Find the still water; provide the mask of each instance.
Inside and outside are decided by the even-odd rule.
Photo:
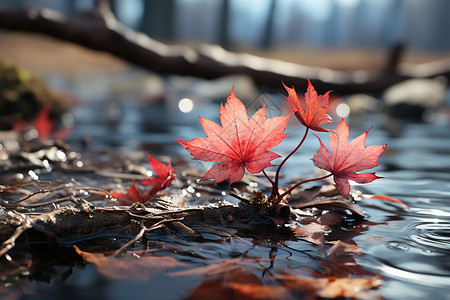
[[[388,148],[380,159],[381,165],[376,169],[377,175],[384,177],[366,185],[354,185],[355,189],[364,193],[391,196],[409,205],[409,209],[399,205],[374,199],[362,200],[360,204],[367,216],[367,224],[359,225],[356,232],[343,227],[341,235],[360,246],[358,254],[351,255],[348,264],[356,268],[348,274],[380,274],[385,281],[379,291],[384,299],[450,299],[450,133],[448,121],[414,122],[393,119],[383,114],[366,113],[362,115],[351,115],[346,118],[350,125],[350,134],[352,139],[372,126],[365,145],[387,144]],[[131,97],[122,99],[94,99],[84,100],[73,109],[75,129],[67,141],[75,149],[86,152],[114,151],[124,153],[136,151],[145,151],[155,155],[169,155],[176,164],[177,157],[188,157],[188,153],[172,139],[186,140],[204,136],[199,120],[198,115],[218,122],[219,102],[208,99],[193,98],[187,109],[178,105],[184,94],[169,96],[165,103],[144,104]],[[297,274],[310,274],[315,271],[321,272],[325,269],[320,248],[301,239],[296,240],[288,239],[283,241],[270,238],[259,240],[247,232],[233,232],[231,242],[225,242],[227,233],[211,228],[203,231],[205,239],[199,244],[191,240],[174,236],[153,237],[149,241],[150,245],[160,242],[176,245],[177,251],[168,249],[159,254],[169,253],[178,259],[195,267],[226,258],[244,258],[252,261],[259,257],[269,257],[272,250],[276,252],[273,270],[298,269]],[[111,281],[102,276],[92,264],[75,266],[64,279],[48,284],[38,283],[32,288],[39,291],[29,299],[39,298],[56,299],[63,296],[67,299],[125,299],[137,298],[172,299],[188,297],[194,288],[200,284],[202,280],[191,278],[180,280],[165,277],[161,274],[144,281],[128,280]],[[317,139],[311,135],[298,153],[290,159],[283,170],[287,181],[295,176],[313,174],[315,170],[310,160],[319,146]],[[274,150],[280,154],[287,154],[301,138],[303,131],[292,117],[286,131],[290,133],[282,144]],[[267,100],[273,114],[283,110],[282,98],[275,94],[262,94],[245,103],[250,111]],[[118,244],[117,237],[110,237],[103,243]],[[345,261],[334,267],[346,268]],[[198,167],[198,162],[192,162],[193,166]]]

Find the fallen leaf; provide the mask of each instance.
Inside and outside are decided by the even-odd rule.
[[[253,260],[243,260],[240,258],[234,258],[232,259],[224,259],[217,263],[210,262],[208,265],[200,267],[174,272],[171,273],[171,276],[194,276],[209,275],[213,275],[222,273],[227,272],[230,268],[235,266],[239,264],[243,264],[253,266],[257,263]]]
[[[50,112],[50,108],[48,106],[44,106],[39,112],[31,123],[31,124],[37,131],[39,136],[45,138],[49,136],[53,129],[55,125],[56,121],[49,117]],[[23,120],[21,120],[13,124],[13,130],[18,131],[22,131],[29,123]]]
[[[221,182],[227,179],[232,183],[241,180],[245,173],[246,168],[251,174],[257,174],[267,167],[272,166],[271,161],[281,156],[268,150],[277,145],[285,138],[286,134],[283,134],[290,115],[270,118],[266,119],[266,104],[260,109],[248,120],[247,111],[243,103],[237,98],[232,90],[226,101],[225,105],[221,105],[220,112],[220,116],[221,126],[209,120],[200,117],[200,121],[207,136],[202,138],[196,138],[189,141],[176,140],[192,154],[193,159],[214,162],[218,162],[203,176],[202,180],[213,179],[217,182]]]
[[[370,294],[370,290],[381,286],[382,282],[381,278],[377,275],[370,278],[351,278],[349,277],[332,279],[334,278],[329,278],[324,288],[318,295],[325,298],[366,298]]]
[[[44,106],[33,121],[33,125],[38,132],[39,136],[44,137],[48,137],[52,131],[55,125],[55,120],[50,119],[49,115],[50,113],[50,109],[48,106]]]
[[[127,252],[118,257],[106,256],[101,253],[93,253],[82,251],[76,246],[74,246],[75,251],[85,260],[90,263],[94,264],[99,272],[106,277],[113,280],[120,279],[131,279],[143,281],[147,281],[153,275],[175,267],[186,267],[187,264],[178,261],[172,257],[166,256],[146,255],[140,256]]]
[[[378,199],[383,201],[387,201],[392,202],[403,205],[404,206],[409,209],[409,206],[405,203],[400,200],[397,199],[392,197],[381,195],[362,194],[361,194],[360,197],[364,199],[369,199],[373,198]]]
[[[380,287],[383,281],[378,275],[366,278],[354,278],[350,277],[338,278],[332,277],[318,278],[314,279],[310,278],[293,275],[287,275],[278,276],[281,284],[293,291],[298,291],[303,292],[307,291],[311,294],[316,294],[318,297],[335,299],[338,298],[365,299],[382,299],[376,290],[376,289]]]
[[[151,155],[147,153],[149,159],[149,163],[155,173],[156,173],[157,177],[153,177],[142,180],[140,183],[144,185],[151,185],[151,188],[144,199],[143,199],[145,203],[147,201],[158,192],[168,187],[173,180],[176,179],[175,171],[170,162],[166,165],[152,157]]]
[[[309,223],[309,224],[301,226],[295,229],[294,232],[295,236],[299,236],[304,238],[313,243],[319,245],[323,244],[324,240],[324,235],[325,231],[327,231],[331,229],[328,225],[323,225],[313,222]]]
[[[128,205],[132,204],[136,202],[144,203],[145,201],[141,194],[141,192],[137,186],[134,180],[133,181],[131,186],[127,186],[127,191],[126,193],[122,192],[114,192],[109,194],[109,196],[118,200],[121,205]]]
[[[264,285],[261,279],[251,272],[239,266],[235,266],[222,273],[213,276],[209,275],[193,292],[187,299],[212,299],[216,300],[229,299],[294,299],[289,290],[282,286],[270,285]]]
[[[320,147],[316,154],[312,159],[315,166],[319,168],[327,170],[333,174],[336,188],[340,194],[347,198],[350,191],[349,179],[358,183],[368,183],[378,178],[374,173],[355,173],[363,170],[373,168],[379,165],[378,159],[382,152],[386,149],[386,145],[374,145],[367,147],[364,144],[368,133],[370,129],[363,134],[352,140],[348,145],[349,130],[348,126],[343,118],[336,129],[330,133],[329,139],[331,152],[325,147],[319,137]]]
[[[335,192],[333,193],[323,193],[320,191],[320,187],[314,187],[306,190],[298,189],[294,190],[291,195],[287,200],[287,202],[292,208],[301,209],[311,207],[333,210],[349,210],[360,217],[364,217],[365,215],[361,208],[357,205],[350,199],[346,198],[340,194]]]
[[[305,94],[305,102],[303,107],[297,94],[294,88],[290,88],[283,84],[288,93],[288,97],[286,97],[290,103],[291,109],[301,124],[313,130],[320,131],[330,131],[321,127],[320,126],[331,122],[327,112],[330,107],[329,100],[329,93],[332,91],[329,91],[323,95],[318,95],[308,78],[308,86],[307,91]]]

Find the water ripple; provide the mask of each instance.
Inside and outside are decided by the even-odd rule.
[[[446,222],[430,222],[426,223],[419,224],[414,227],[414,233],[409,236],[415,242],[421,245],[435,249],[439,250],[450,251],[450,223]]]

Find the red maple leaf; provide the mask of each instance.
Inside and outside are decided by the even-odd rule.
[[[52,131],[55,125],[55,120],[50,119],[49,114],[50,116],[50,109],[48,106],[44,106],[36,117],[33,122],[33,125],[38,132],[39,136],[44,137],[48,137]]]
[[[349,128],[343,118],[334,131],[329,134],[331,154],[323,144],[319,137],[320,147],[316,154],[312,159],[315,166],[328,171],[334,176],[335,186],[339,193],[346,197],[350,191],[349,179],[358,183],[368,183],[378,178],[374,173],[355,173],[363,170],[373,168],[379,165],[378,159],[382,152],[386,149],[386,145],[374,145],[367,147],[364,144],[368,133],[370,129],[363,134],[354,139],[348,144]]]
[[[50,113],[50,109],[48,106],[44,106],[39,112],[34,119],[31,124],[37,131],[39,135],[40,136],[46,138],[50,135],[54,127],[56,122],[52,119],[49,117]],[[13,129],[16,131],[22,131],[29,123],[23,120],[21,120],[13,124]]]
[[[113,198],[117,199],[121,205],[129,205],[136,202],[145,203],[153,196],[158,192],[168,187],[172,181],[172,180],[176,179],[175,170],[172,166],[170,162],[166,165],[152,157],[150,154],[147,154],[149,159],[149,163],[155,173],[156,173],[157,177],[153,177],[142,180],[140,183],[144,185],[151,185],[150,189],[147,193],[145,197],[143,197],[141,191],[133,179],[132,186],[127,186],[127,192],[117,192],[108,194]]]
[[[229,178],[230,184],[239,181],[244,176],[246,168],[252,174],[259,173],[267,167],[272,166],[271,161],[281,156],[267,149],[277,146],[284,138],[287,134],[283,134],[290,115],[266,118],[266,104],[260,109],[248,120],[247,111],[243,103],[234,94],[233,88],[225,104],[220,106],[220,118],[221,126],[212,121],[200,117],[201,124],[207,136],[186,141],[176,140],[192,154],[193,159],[206,161],[217,162],[203,177],[202,180],[213,179],[217,182],[223,181]]]
[[[150,154],[147,154],[149,159],[149,163],[155,173],[156,173],[157,177],[153,177],[142,180],[140,183],[146,185],[150,185],[152,186],[150,190],[144,200],[144,202],[148,200],[159,191],[168,187],[172,181],[172,180],[176,179],[175,171],[170,162],[166,165],[152,157]]]
[[[127,186],[127,193],[121,192],[114,192],[109,194],[109,196],[118,200],[121,205],[128,205],[132,204],[136,202],[145,203],[143,196],[142,198],[141,192],[137,186],[134,180],[131,186]]]
[[[294,88],[290,88],[283,84],[288,93],[287,99],[288,99],[292,110],[294,114],[300,122],[300,123],[309,128],[313,130],[320,131],[330,131],[321,127],[320,126],[331,122],[329,117],[326,113],[330,107],[329,100],[329,93],[332,91],[329,91],[323,95],[318,95],[308,78],[308,88],[305,94],[305,101],[302,106],[302,104]]]

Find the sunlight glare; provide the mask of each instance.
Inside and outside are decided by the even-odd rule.
[[[336,109],[336,113],[339,117],[346,118],[350,113],[350,107],[345,103],[341,103],[337,105]]]
[[[192,111],[194,107],[194,104],[192,100],[188,98],[184,98],[179,101],[178,106],[179,110],[184,113],[188,113]]]

